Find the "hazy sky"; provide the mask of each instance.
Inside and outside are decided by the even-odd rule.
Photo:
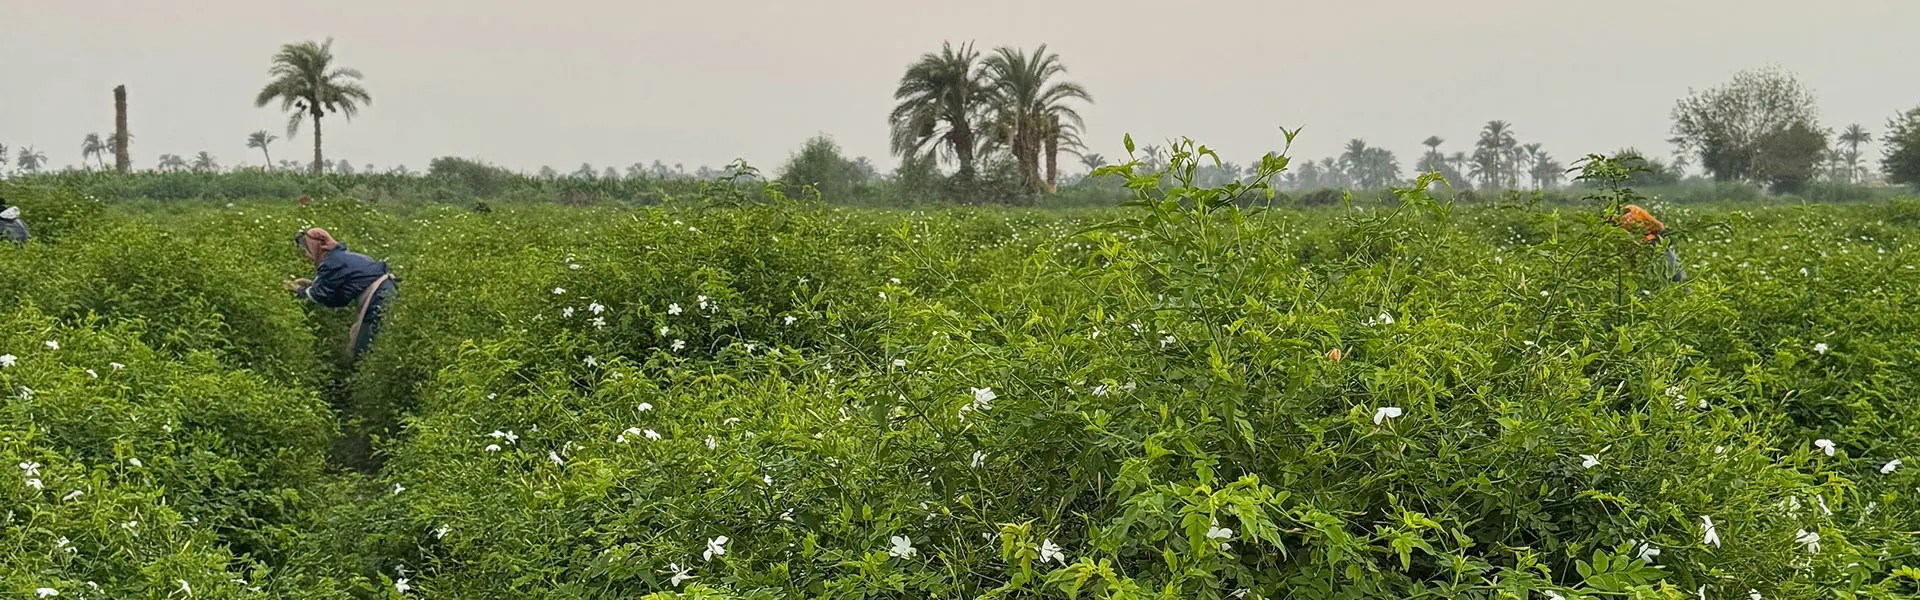
[[[351,123],[329,118],[326,135],[328,158],[420,169],[435,155],[479,157],[517,169],[620,166],[656,160],[718,167],[739,156],[770,171],[809,136],[828,132],[848,150],[888,167],[885,118],[902,68],[946,39],[983,46],[1050,44],[1097,102],[1084,110],[1090,150],[1118,158],[1124,132],[1142,141],[1191,136],[1241,163],[1279,144],[1278,126],[1305,126],[1294,155],[1324,157],[1355,137],[1395,150],[1409,169],[1427,135],[1441,135],[1450,149],[1466,149],[1480,125],[1493,118],[1511,121],[1523,142],[1539,142],[1561,160],[1630,145],[1665,155],[1671,105],[1690,88],[1718,85],[1738,70],[1775,63],[1795,72],[1817,92],[1827,127],[1859,122],[1878,132],[1889,116],[1920,104],[1920,66],[1908,49],[1920,9],[1915,0],[1611,0],[1595,3],[1531,0],[1386,1],[1382,0],[1159,2],[1108,0],[789,0],[717,1],[340,0],[293,2],[270,0],[125,1],[0,0],[0,144],[39,147],[56,166],[77,163],[84,133],[112,133],[112,86],[129,86],[135,167],[151,167],[159,154],[210,151],[224,164],[262,162],[243,140],[254,129],[284,134],[284,116],[251,104],[278,44],[332,36],[341,63],[361,69],[375,102]],[[275,159],[311,157],[306,129],[273,147]]]

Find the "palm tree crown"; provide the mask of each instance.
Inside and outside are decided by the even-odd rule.
[[[949,43],[938,53],[926,53],[910,66],[900,81],[893,97],[899,102],[890,115],[892,153],[899,156],[924,154],[956,160],[963,176],[971,177],[978,142],[975,126],[988,97],[983,74],[976,66],[979,54],[967,43],[956,48]]]
[[[1055,80],[1067,71],[1057,54],[1049,53],[1043,43],[1030,54],[1014,48],[1001,47],[984,62],[994,94],[992,106],[995,135],[992,139],[1012,152],[1021,169],[1024,183],[1029,191],[1040,191],[1040,154],[1045,150],[1048,169],[1048,187],[1052,187],[1057,178],[1057,153],[1062,147],[1070,149],[1078,144],[1078,132],[1084,125],[1082,118],[1067,102],[1075,100],[1091,103],[1092,99],[1083,87],[1076,83]]]
[[[268,147],[273,142],[277,140],[278,138],[265,130],[259,130],[249,135],[247,142],[247,147],[253,149],[260,149],[263,153],[265,160],[265,164],[268,169],[272,168],[273,164]]]
[[[104,170],[104,165],[103,156],[109,149],[98,133],[89,133],[84,137],[82,146],[83,164],[86,158],[93,158]]]
[[[263,107],[276,100],[280,101],[281,110],[290,112],[287,130],[289,136],[296,134],[304,118],[312,117],[314,133],[314,153],[313,172],[318,173],[323,169],[321,119],[328,114],[341,114],[350,119],[356,116],[361,105],[371,103],[371,97],[359,81],[363,75],[356,69],[335,66],[331,38],[323,43],[305,42],[284,45],[273,58],[269,74],[273,78],[256,96],[256,105]]]

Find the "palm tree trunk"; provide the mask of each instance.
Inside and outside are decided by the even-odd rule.
[[[974,135],[969,125],[965,123],[954,123],[953,128],[952,139],[957,157],[960,163],[959,174],[962,180],[970,180],[974,173],[975,147]]]
[[[121,173],[128,173],[131,163],[128,146],[129,141],[126,90],[124,85],[114,87],[114,92],[116,115],[116,131],[112,143],[114,152],[116,156],[116,170]]]
[[[322,137],[321,120],[322,114],[316,110],[312,115],[313,119],[314,141],[314,157],[312,165],[312,173],[317,175],[322,173],[324,163],[322,151]]]
[[[1051,132],[1045,140],[1046,189],[1049,194],[1057,193],[1057,167],[1058,139],[1057,132]]]
[[[265,145],[263,143],[262,148],[265,164],[264,169],[269,171],[273,170],[273,162],[271,158],[270,153]]]

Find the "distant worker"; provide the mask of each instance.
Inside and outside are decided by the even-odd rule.
[[[1672,243],[1666,240],[1666,229],[1663,223],[1639,206],[1630,204],[1623,206],[1623,213],[1616,218],[1616,223],[1628,232],[1641,236],[1643,241],[1650,244],[1657,244],[1667,241],[1664,248],[1667,264],[1672,273],[1672,280],[1676,282],[1684,280],[1685,273]]]
[[[9,206],[4,198],[0,198],[0,238],[18,244],[25,244],[30,238],[29,231],[24,221],[20,219],[20,209],[16,206]]]
[[[397,290],[397,284],[386,264],[365,255],[353,252],[323,229],[307,228],[297,233],[294,239],[308,261],[316,266],[316,277],[310,280],[303,278],[285,282],[284,287],[299,297],[324,306],[338,308],[357,302],[358,314],[349,335],[353,359],[363,356],[378,331],[386,305]]]

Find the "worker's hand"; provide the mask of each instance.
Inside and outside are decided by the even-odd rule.
[[[283,288],[290,292],[298,292],[312,285],[311,279],[301,278],[294,280],[283,282]]]

